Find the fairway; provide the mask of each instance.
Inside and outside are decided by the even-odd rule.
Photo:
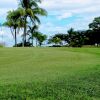
[[[43,47],[45,48],[0,48],[0,100],[100,100],[100,48],[49,48]]]

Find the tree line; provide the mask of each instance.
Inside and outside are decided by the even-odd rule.
[[[94,45],[99,46],[100,44],[100,17],[96,17],[95,19],[94,17],[93,23],[92,21],[89,25],[89,29],[87,30],[80,30],[76,31],[72,28],[68,30],[66,34],[64,34],[60,33],[56,34],[49,39],[49,43],[53,43],[55,47],[56,46],[58,45],[59,46],[65,46],[78,47],[82,47],[84,45]]]
[[[47,11],[39,6],[39,3],[41,3],[41,0],[18,0],[19,4],[17,9],[15,10],[9,11],[6,18],[6,22],[2,24],[4,25],[3,26],[9,27],[11,31],[12,35],[14,38],[15,42],[14,46],[17,47],[24,47],[28,46],[29,47],[33,47],[34,45],[33,41],[35,38],[36,42],[36,46],[41,46],[45,40],[46,42],[47,40],[47,44],[51,44],[53,46],[61,46],[78,47],[82,47],[84,45],[95,45],[99,46],[100,44],[100,17],[98,17],[94,18],[93,23],[92,21],[89,25],[89,29],[87,30],[79,30],[75,31],[73,28],[69,29],[66,33],[58,33],[53,36],[49,37],[49,39],[48,40],[47,35],[42,34],[44,33],[39,32],[39,25],[41,24],[40,17],[41,16],[47,16]],[[20,32],[24,33],[21,35],[22,39],[22,41],[21,43],[17,43],[17,35],[21,33]]]

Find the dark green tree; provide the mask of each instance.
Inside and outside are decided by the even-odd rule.
[[[57,34],[56,34],[52,37],[56,38],[57,37],[61,39],[61,45],[65,45],[67,43],[68,39],[68,35],[67,34],[59,33]]]
[[[97,44],[98,47],[100,43],[100,17],[95,17],[97,18],[94,18],[93,22],[89,24],[89,27],[91,31],[94,43]]]
[[[76,47],[81,47],[84,43],[85,37],[83,33],[85,32],[81,31],[74,31],[74,29],[72,27],[69,31],[68,29],[68,41],[67,39],[69,46]]]
[[[41,33],[39,33],[37,39],[40,47],[42,45],[43,43],[47,38],[47,36]]]
[[[54,43],[56,45],[61,45],[61,39],[57,37],[52,37],[48,40],[48,44],[50,44]]]
[[[43,42],[47,39],[47,36],[43,34],[42,33],[37,31],[38,32],[34,32],[33,37],[34,38],[36,39],[36,45],[37,47],[39,43],[39,46],[41,46]]]

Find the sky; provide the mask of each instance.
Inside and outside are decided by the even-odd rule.
[[[88,29],[88,24],[92,22],[94,18],[100,16],[100,0],[42,0],[42,4],[40,4],[41,7],[47,10],[48,14],[48,16],[46,17],[41,17],[41,24],[39,30],[43,33],[48,35],[49,36],[53,35],[57,33],[67,33],[67,30],[72,27],[73,28],[76,30],[83,30]],[[15,9],[18,7],[18,0],[1,0],[0,5],[0,23],[3,23],[6,19],[7,12],[10,10]],[[4,28],[0,28],[0,42],[6,42],[4,43],[8,46],[12,46],[14,43],[14,38],[13,38],[9,29],[2,27]],[[19,42],[21,41],[19,38]],[[17,36],[20,37],[20,35]]]

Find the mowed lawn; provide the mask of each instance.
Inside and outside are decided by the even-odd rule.
[[[100,100],[100,48],[47,48],[43,47],[45,48],[0,48],[0,100]]]

